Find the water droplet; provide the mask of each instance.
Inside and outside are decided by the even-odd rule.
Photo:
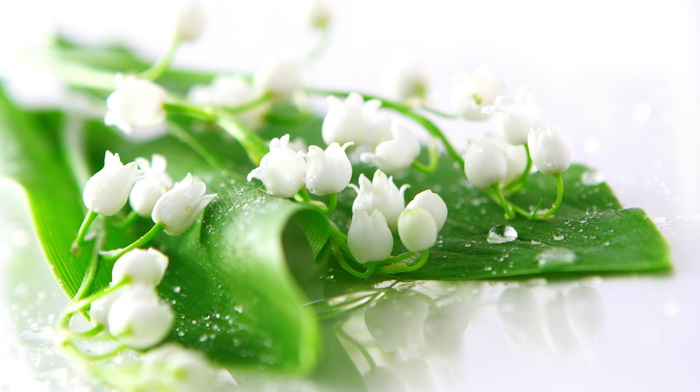
[[[243,313],[244,309],[242,305],[238,305],[234,306],[234,311],[236,311],[238,313]]]
[[[487,238],[487,242],[491,244],[499,244],[504,243],[511,242],[517,239],[518,235],[517,231],[511,226],[507,225],[498,225],[490,229]]]
[[[173,292],[177,294],[181,292],[181,288],[180,286],[176,286],[174,287],[173,288]]]
[[[487,272],[492,270],[492,267],[490,266],[485,266],[484,269],[484,271],[488,271]]]
[[[536,257],[538,267],[544,269],[557,269],[557,268],[575,263],[577,257],[575,253],[569,249],[560,247],[556,247],[554,248],[549,248],[537,254]]]
[[[599,185],[605,181],[605,177],[603,173],[599,171],[595,170],[589,170],[582,173],[581,178],[581,184],[588,186],[594,186]]]
[[[564,240],[565,237],[562,235],[557,235],[552,238],[556,241],[560,241]]]

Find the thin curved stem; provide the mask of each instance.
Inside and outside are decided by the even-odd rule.
[[[98,213],[92,210],[88,210],[88,212],[82,223],[80,227],[73,245],[74,248],[79,247],[83,244],[86,235],[91,225],[97,217]]]
[[[420,104],[422,105],[418,105],[419,108],[434,115],[447,119],[458,119],[461,117],[460,116],[443,112],[443,111],[436,109],[426,105]]]
[[[145,70],[140,73],[141,78],[153,81],[160,77],[167,70],[171,64],[178,49],[181,43],[181,40],[174,38],[169,47],[167,51],[153,64],[149,68]]]
[[[563,177],[561,172],[553,173],[556,183],[556,189],[557,193],[556,198],[552,206],[549,210],[541,214],[537,214],[537,210],[534,211],[532,217],[535,219],[547,219],[553,216],[562,204],[564,192],[564,188]]]
[[[522,173],[519,178],[505,187],[504,190],[509,193],[513,193],[527,187],[528,183],[529,176],[531,171],[533,162],[529,151],[529,147],[526,143],[523,146],[526,152],[526,165]]]
[[[405,263],[400,263],[392,264],[385,266],[381,267],[379,271],[381,273],[392,274],[409,272],[417,270],[423,267],[427,262],[429,258],[429,248],[422,251],[421,257],[418,262],[410,265],[406,265]]]
[[[318,43],[314,47],[309,53],[307,57],[307,63],[310,64],[316,61],[324,53],[327,48],[330,41],[330,30],[328,26],[324,26],[324,27],[320,29],[320,37]]]
[[[234,107],[222,109],[229,114],[240,114],[255,108],[265,103],[266,102],[270,101],[273,96],[271,92],[268,91],[259,97],[253,100],[243,104]]]
[[[515,213],[513,209],[512,204],[506,200],[500,187],[500,183],[494,183],[491,189],[496,196],[499,202],[503,208],[507,219],[511,219],[515,218]]]
[[[365,347],[359,342],[342,329],[342,326],[338,326],[336,329],[336,334],[355,346],[362,355],[369,366],[370,370],[374,369],[377,367],[376,363]]]
[[[337,206],[338,197],[337,193],[333,193],[329,195],[329,204],[325,211],[328,215],[329,214],[333,212]]]
[[[161,223],[157,223],[145,234],[140,238],[131,244],[124,248],[108,251],[99,252],[100,254],[105,260],[112,261],[118,259],[126,253],[132,250],[143,246],[152,240],[156,236],[162,232],[166,227]]]
[[[376,267],[374,263],[368,263],[367,268],[365,272],[361,272],[355,269],[347,263],[347,261],[344,256],[342,251],[338,251],[340,252],[335,252],[337,258],[340,265],[345,271],[358,278],[363,279],[367,279],[373,274]]]
[[[424,165],[416,160],[417,161],[412,162],[412,167],[416,170],[424,173],[429,174],[433,173],[437,169],[439,162],[440,153],[434,141],[436,139],[431,137],[430,142],[428,149],[429,153],[429,161],[428,165]]]
[[[174,121],[170,121],[168,124],[168,129],[173,136],[189,147],[211,166],[216,169],[223,170],[224,166],[217,161],[205,146],[203,146],[195,137],[191,135],[182,127]]]

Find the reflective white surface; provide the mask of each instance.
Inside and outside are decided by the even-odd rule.
[[[382,94],[381,64],[399,47],[431,71],[430,95],[436,107],[447,109],[450,86],[456,73],[473,71],[483,62],[508,83],[511,95],[521,84],[535,90],[545,118],[556,123],[572,144],[574,160],[600,169],[625,206],[645,208],[672,246],[674,270],[670,277],[633,276],[558,283],[528,282],[518,286],[486,283],[476,285],[479,293],[474,309],[458,313],[467,319],[459,351],[431,356],[420,350],[405,353],[404,358],[422,358],[420,364],[447,376],[430,387],[435,390],[506,391],[621,391],[700,391],[700,273],[697,238],[700,233],[699,149],[700,145],[699,8],[692,1],[589,1],[577,4],[540,0],[525,2],[381,1],[335,2],[338,11],[329,52],[310,68],[309,85]],[[3,223],[0,227],[0,391],[52,390],[61,384],[45,380],[71,377],[59,358],[41,354],[51,351],[50,327],[63,299],[47,272],[35,270],[25,282],[27,264],[39,269],[43,266],[31,229],[16,206],[20,196],[3,186],[0,195]],[[249,2],[220,0],[207,2],[213,19],[200,40],[183,47],[176,57],[176,65],[221,70],[254,70],[270,53],[290,46],[304,54],[315,44],[316,35],[299,22],[298,2],[267,1]],[[32,34],[56,24],[69,35],[91,43],[126,40],[141,53],[153,58],[165,48],[168,37],[156,12],[168,2],[29,1],[0,4],[0,44],[6,56]],[[491,122],[441,121],[457,145],[492,128]],[[426,390],[421,382],[403,376],[409,390]]]

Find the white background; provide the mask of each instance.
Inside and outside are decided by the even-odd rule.
[[[700,9],[693,1],[615,1],[591,0],[583,2],[536,1],[337,1],[331,47],[309,71],[309,85],[384,93],[381,75],[383,62],[398,48],[430,69],[432,80],[430,95],[434,106],[447,109],[449,89],[455,75],[487,64],[496,76],[509,81],[509,94],[523,84],[537,91],[536,98],[546,118],[558,125],[572,145],[574,159],[600,169],[625,206],[645,208],[672,245],[674,269],[672,277],[621,277],[591,283],[604,302],[600,333],[581,341],[582,348],[571,353],[551,342],[533,349],[515,341],[493,305],[474,316],[466,331],[453,382],[446,390],[495,391],[601,390],[700,391],[700,273],[697,238],[700,233],[699,173],[700,121],[700,60]],[[153,59],[167,46],[166,1],[44,1],[0,2],[0,47],[4,60],[54,28],[86,43],[127,42],[141,54]],[[176,57],[175,65],[223,71],[254,71],[268,55],[288,47],[305,54],[316,43],[316,33],[305,27],[299,1],[224,1],[206,2],[212,20],[200,40],[184,46]],[[18,391],[50,384],[36,379],[55,378],[56,366],[38,366],[24,329],[36,324],[29,337],[43,341],[41,326],[51,324],[50,317],[21,321],[15,299],[32,287],[8,278],[4,284],[5,303],[1,300],[0,389]],[[0,225],[0,267],[8,277],[17,266],[16,257],[37,244],[14,207],[4,207],[6,224]],[[492,123],[442,122],[457,145],[488,130]],[[541,305],[560,292],[554,285],[532,289]],[[4,205],[16,204],[18,196],[3,186],[1,198]]]

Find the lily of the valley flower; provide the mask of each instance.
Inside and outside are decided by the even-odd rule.
[[[496,108],[494,111],[494,116],[497,133],[501,135],[507,143],[514,145],[523,145],[527,143],[528,136],[530,129],[535,129],[543,125],[539,108],[532,98],[534,94],[528,91],[524,88],[520,88],[516,94],[515,99],[498,99],[496,103]]]
[[[138,158],[135,160],[139,167],[144,173],[143,177],[136,182],[131,190],[129,197],[129,201],[130,205],[135,212],[141,216],[148,217],[151,215],[156,202],[165,192],[171,189],[173,185],[173,181],[166,171],[167,165],[167,161],[164,156],[157,154],[153,154],[151,162],[143,158]]]
[[[370,100],[366,102],[360,94],[356,93],[351,93],[344,101],[332,96],[328,97],[330,107],[322,125],[322,136],[325,143],[329,145],[334,142],[342,145],[349,142],[353,142],[355,146],[359,146],[365,142],[367,138],[368,128],[372,122],[377,110],[381,106],[381,102],[377,100]]]
[[[285,52],[281,56],[268,59],[258,71],[254,74],[254,86],[259,94],[271,93],[273,98],[278,101],[288,101],[292,96],[302,85],[304,68],[302,64],[299,60],[295,59],[291,52]]]
[[[206,20],[206,15],[200,1],[198,0],[184,0],[177,5],[173,22],[173,32],[176,38],[182,41],[192,41],[197,39],[201,34],[204,29]]]
[[[488,68],[484,64],[472,74],[464,76],[458,79],[451,92],[450,102],[453,112],[458,115],[471,120],[483,120],[490,117],[489,109],[495,102],[497,97],[501,95],[505,87],[504,83],[495,79]]]
[[[549,175],[563,172],[570,166],[571,160],[571,153],[567,143],[558,130],[553,124],[547,123],[545,127],[540,127],[530,131],[528,138],[528,144],[530,151],[530,155],[535,166],[542,174]]]
[[[231,76],[228,75],[216,77],[209,85],[196,85],[191,88],[188,94],[188,98],[197,103],[204,105],[221,106],[219,107],[231,108],[249,103],[259,98],[259,93],[245,80],[241,76],[237,75]],[[263,103],[238,114],[237,112],[236,117],[247,127],[253,129],[259,128],[263,122],[263,117],[269,108],[269,103]]]
[[[153,248],[148,249],[135,249],[128,252],[117,260],[112,270],[112,283],[117,284],[128,279],[129,284],[141,284],[153,286],[157,285],[161,280],[168,265],[168,256]]]
[[[365,211],[361,211],[354,213],[348,233],[348,246],[353,256],[360,263],[379,261],[387,259],[391,254],[393,246],[393,237],[386,220],[382,213],[375,209],[370,215]]]
[[[427,71],[421,64],[409,60],[404,52],[397,52],[390,57],[384,67],[383,74],[384,83],[392,95],[402,100],[415,97],[420,98],[424,97],[426,91],[429,83],[429,79]]]
[[[322,30],[328,28],[333,16],[333,10],[328,0],[310,0],[306,10],[306,20],[308,25],[314,28],[320,29]]]
[[[259,167],[251,171],[247,176],[247,180],[250,181],[254,178],[261,180],[265,186],[266,192],[272,195],[285,198],[289,198],[293,196],[304,186],[306,179],[307,164],[303,157],[298,154],[299,153],[289,147],[289,137],[288,133],[280,138],[274,138],[270,143],[270,152],[265,155],[261,160]]]
[[[108,320],[109,311],[112,305],[128,287],[122,287],[97,299],[90,304],[89,317],[92,324],[96,326],[101,325],[108,328],[109,325]]]
[[[400,215],[398,219],[398,231],[400,239],[408,251],[421,251],[429,248],[436,244],[438,231],[435,220],[432,215],[428,210],[421,208],[405,209]]]
[[[527,165],[527,153],[523,146],[509,145],[506,148],[506,154],[507,172],[502,184],[508,184],[520,178]]]
[[[325,195],[339,192],[346,188],[350,182],[352,174],[352,165],[346,154],[345,150],[351,143],[347,143],[341,147],[338,143],[333,143],[324,150],[317,146],[310,146],[306,155],[307,165],[305,180],[306,187],[313,195]]]
[[[495,184],[503,182],[507,174],[507,164],[505,151],[499,144],[488,137],[480,137],[482,138],[469,140],[467,146],[464,156],[465,164],[464,170],[468,180],[475,186],[482,189],[486,189],[490,188]]]
[[[415,209],[422,208],[429,212],[435,222],[436,230],[439,232],[444,225],[448,214],[448,209],[442,198],[437,194],[428,189],[415,196],[412,201],[407,204],[406,209]]]
[[[115,79],[116,90],[106,99],[108,111],[105,116],[104,121],[106,125],[115,125],[128,135],[139,137],[134,131],[162,126],[166,115],[163,106],[167,98],[167,93],[163,88],[147,80],[138,79],[133,76],[125,76],[118,73]],[[153,133],[149,132],[149,136],[156,136],[163,132]]]
[[[141,379],[149,388],[155,385],[162,386],[163,390],[182,392],[190,392],[209,391],[213,387],[216,377],[213,369],[203,354],[196,350],[186,348],[173,343],[167,343],[159,347],[146,352],[142,358],[143,364]]]
[[[404,209],[405,203],[403,195],[405,190],[408,186],[404,185],[399,189],[394,183],[392,177],[388,177],[382,171],[378,170],[375,173],[371,182],[362,173],[359,178],[359,188],[355,188],[357,195],[353,203],[352,208],[353,214],[357,214],[361,211],[371,214],[374,210],[378,210],[386,219],[388,226],[393,229],[397,227],[398,217]]]
[[[395,122],[391,125],[391,130],[393,138],[379,143],[376,148],[374,154],[364,154],[363,158],[372,162],[381,170],[388,173],[393,173],[408,168],[418,156],[420,153],[420,145],[416,136],[408,129]]]
[[[173,310],[166,304],[161,301],[154,288],[150,286],[135,285],[122,292],[114,301],[109,309],[108,324],[110,334],[122,343],[132,348],[139,349],[147,349],[161,342],[170,331],[174,318]]]
[[[83,194],[83,200],[88,209],[104,215],[109,216],[116,214],[126,203],[131,189],[139,175],[137,164],[133,162],[123,165],[118,154],[113,154],[106,150],[103,169],[94,174],[87,182]]]
[[[175,184],[175,186],[160,197],[153,208],[152,217],[153,221],[163,225],[165,232],[171,235],[176,235],[181,233],[188,229],[194,222],[199,214],[209,203],[212,199],[216,197],[216,194],[205,194],[206,190],[206,185],[200,181],[193,181],[192,175],[189,172],[183,180]]]

